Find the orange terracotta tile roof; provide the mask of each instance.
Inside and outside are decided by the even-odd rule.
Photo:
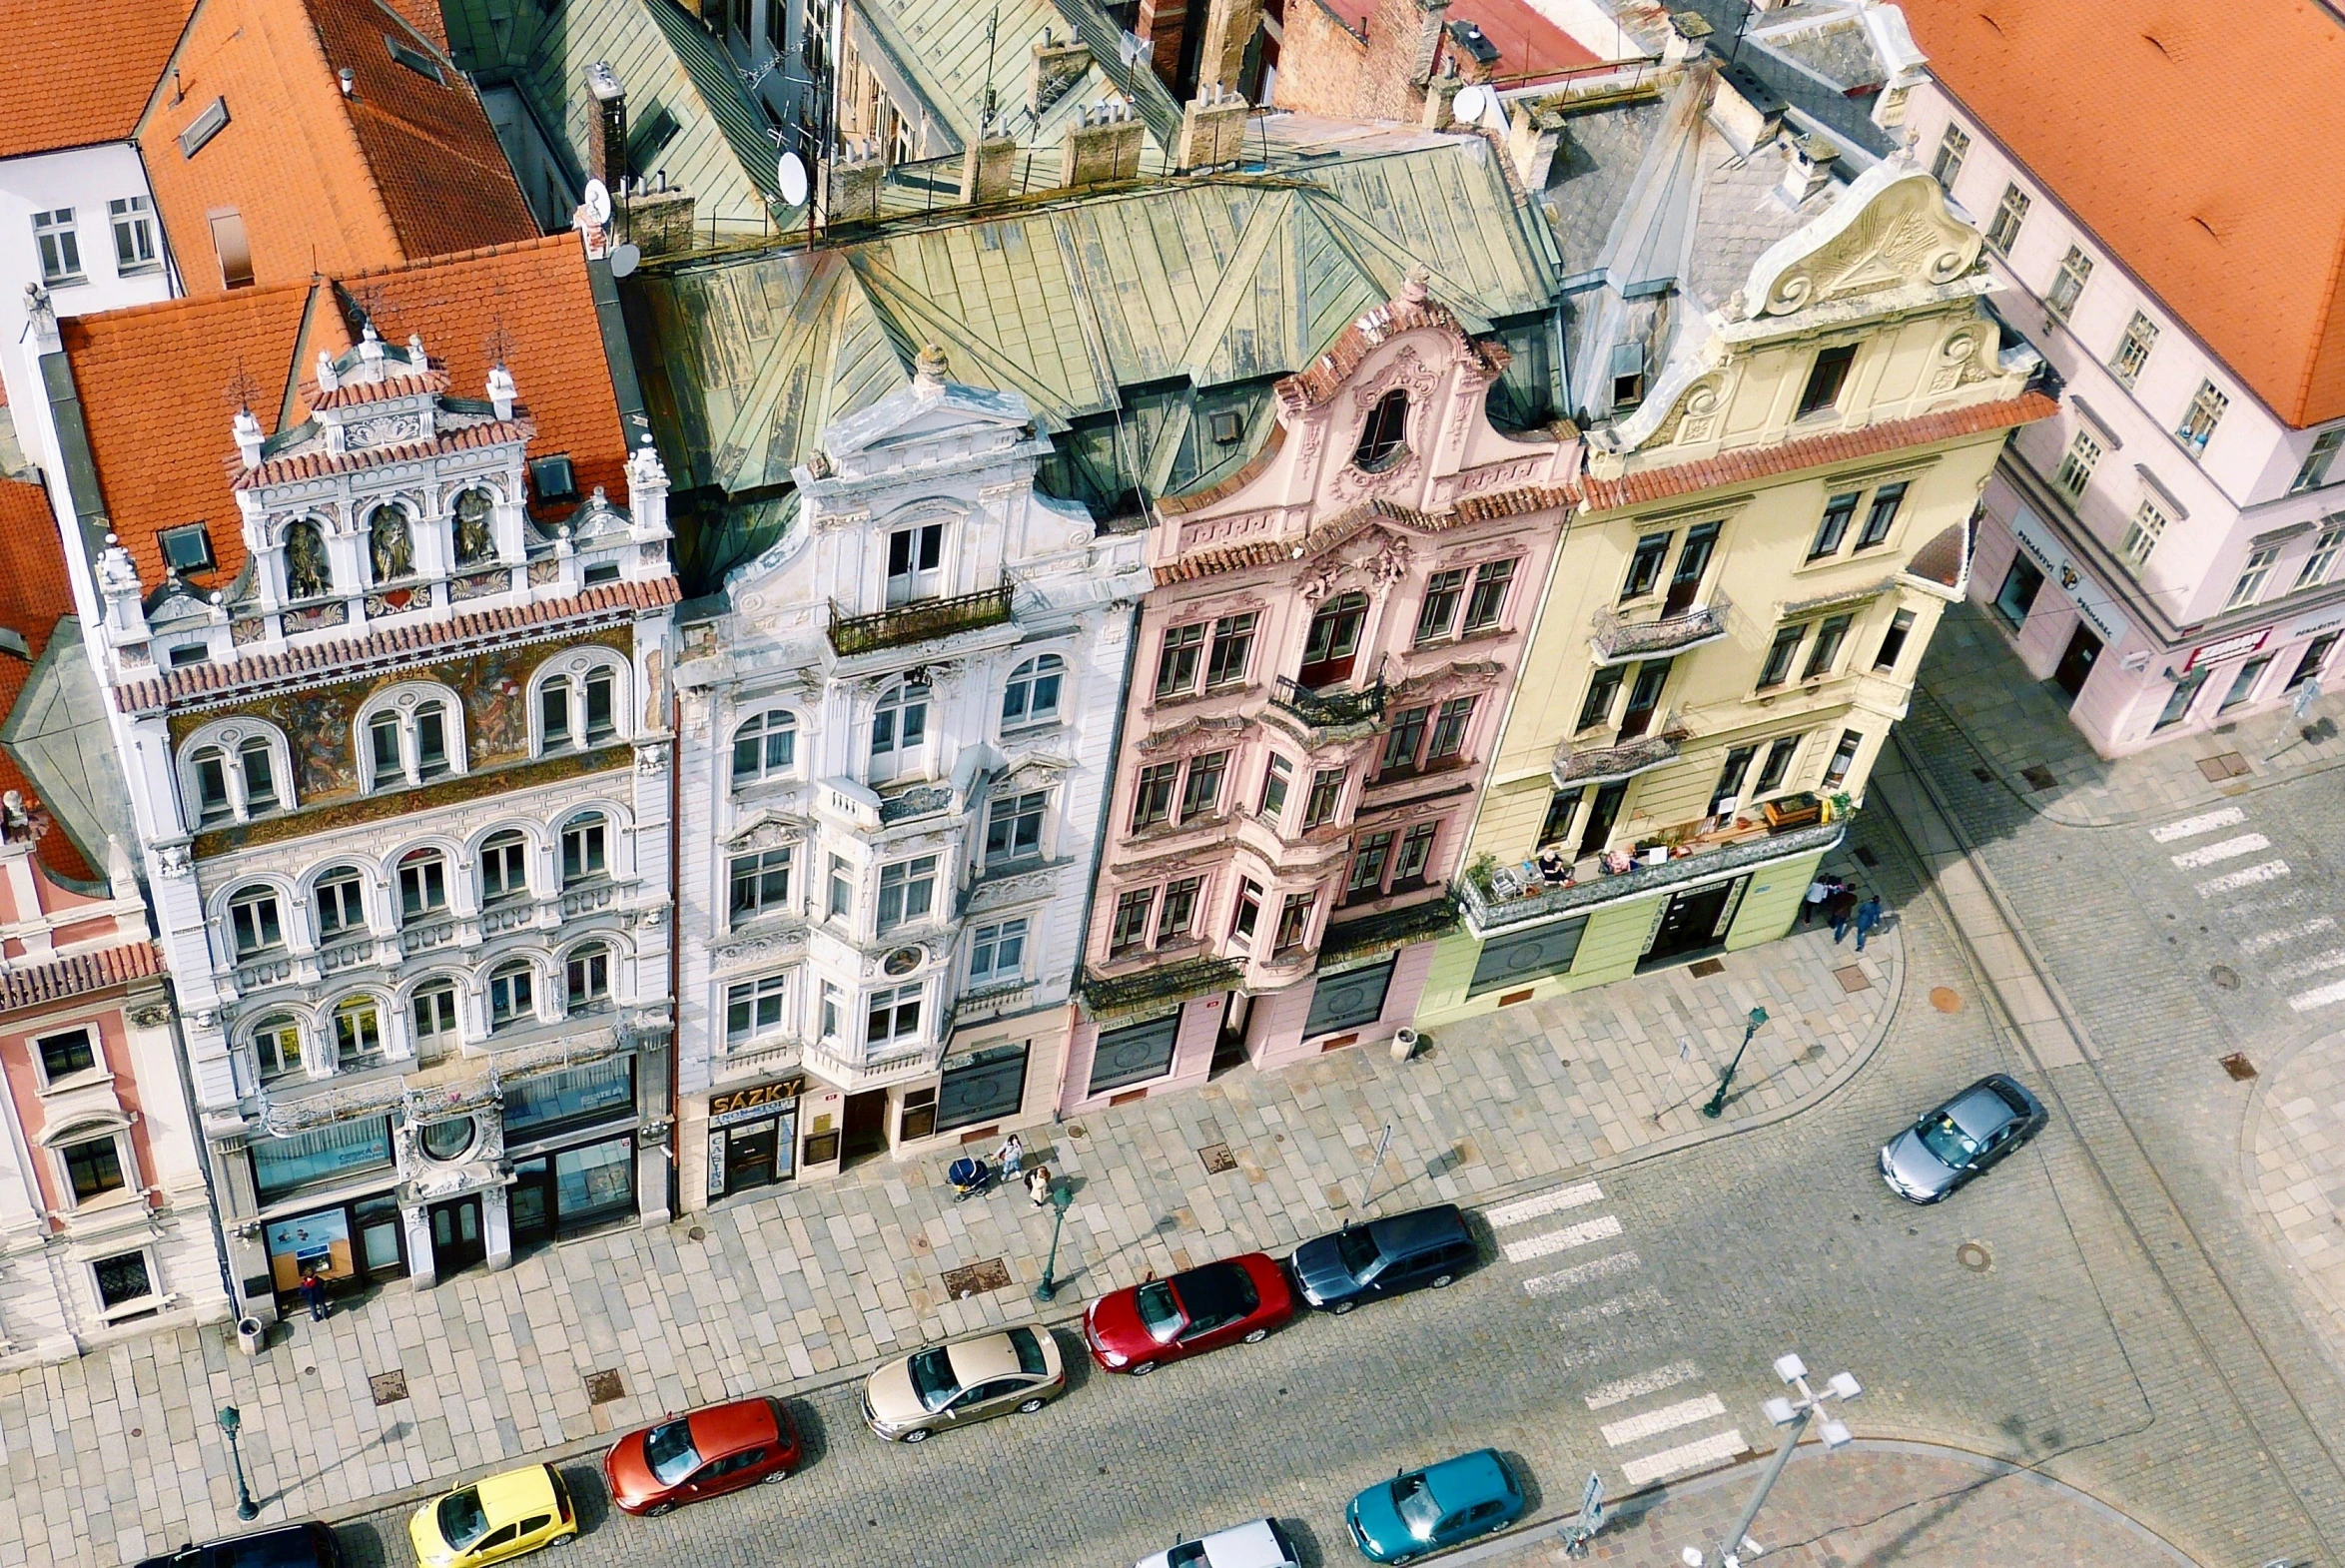
[[[2142,7],[2123,0],[1905,0],[1904,13],[1940,81],[2279,416],[2298,427],[2345,415],[2345,30],[2335,14],[2305,0],[2237,7]]]
[[[58,622],[76,613],[62,543],[46,489],[40,484],[0,479],[0,624],[24,636],[28,647],[27,658],[0,650],[0,720],[13,711],[29,676],[32,662],[41,656]],[[43,863],[70,877],[86,880],[94,875],[64,833],[53,831],[41,841],[39,853]],[[0,791],[14,789],[31,799],[39,796],[8,750],[0,747]]]
[[[1907,574],[1953,588],[1960,586],[1963,560],[1967,541],[1967,530],[1962,523],[1948,526],[1913,555],[1906,567]]]
[[[263,287],[535,238],[538,232],[473,88],[430,37],[376,0],[205,0],[190,26],[172,79],[156,86],[140,128],[150,180],[188,292],[200,296],[225,290],[211,215],[233,209],[242,222],[255,278]],[[217,102],[225,102],[229,121],[190,158],[176,139]],[[352,72],[353,92],[342,93],[339,72]]]
[[[75,4],[17,5],[5,65],[0,67],[0,159],[129,139],[193,7],[191,0],[79,0]]]
[[[162,957],[152,941],[131,943],[30,966],[0,971],[0,1009],[11,1010],[52,1003],[163,973]],[[43,840],[40,853],[45,863],[55,864],[50,851],[60,838],[54,834]]]
[[[406,461],[430,454],[480,448],[516,439],[527,440],[535,428],[525,417],[509,421],[487,420],[442,431],[434,437],[338,453],[321,449],[268,458],[256,468],[246,469],[239,454],[228,455],[231,488],[238,490]]]

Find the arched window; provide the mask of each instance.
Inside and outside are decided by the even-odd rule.
[[[454,501],[453,540],[455,561],[460,568],[481,565],[494,561],[496,555],[492,523],[493,499],[488,491],[475,488],[462,491]]]
[[[610,948],[602,942],[588,942],[572,950],[565,963],[565,1011],[569,1017],[599,1010],[610,1002]]]
[[[882,696],[875,710],[872,733],[870,778],[875,784],[918,773],[924,752],[930,687],[907,680],[896,684]]]
[[[1044,654],[1022,663],[1014,669],[1007,683],[1002,711],[1002,722],[1005,728],[1057,719],[1065,666],[1064,660],[1056,654]]]
[[[410,996],[411,1035],[417,1053],[453,1046],[458,1039],[456,986],[448,980],[433,980],[418,986]]]
[[[275,1014],[261,1020],[254,1028],[251,1039],[259,1077],[264,1084],[300,1073],[303,1069],[299,1022],[289,1014]]]
[[[1372,471],[1389,465],[1404,448],[1409,401],[1407,392],[1395,388],[1383,395],[1371,409],[1364,423],[1353,457],[1354,464],[1363,469]]]
[[[241,726],[214,731],[218,738],[200,741],[186,753],[184,778],[193,797],[191,815],[198,827],[248,820],[280,810],[285,804],[280,787],[280,769],[273,737]]]
[[[229,903],[230,924],[237,958],[242,959],[284,947],[284,937],[278,891],[266,885],[254,885],[234,894]]]
[[[488,985],[490,1027],[493,1032],[534,1019],[533,972],[527,961],[514,961],[501,966],[492,972]]]
[[[316,523],[305,519],[292,522],[284,533],[284,555],[288,597],[296,601],[326,596],[333,592],[332,568],[323,535]]]
[[[445,859],[437,850],[417,849],[401,857],[397,870],[402,925],[411,924],[444,913],[447,907]]]
[[[482,845],[480,862],[481,896],[483,904],[527,896],[528,890],[526,870],[527,843],[524,835],[517,830],[505,830],[491,835]]]
[[[586,812],[570,819],[562,829],[560,838],[562,879],[565,888],[607,875],[608,824],[606,819],[600,812]]]
[[[787,775],[793,768],[797,721],[788,710],[776,708],[757,715],[743,722],[734,732],[731,773],[735,786],[759,780]]]
[[[335,867],[321,876],[316,885],[320,940],[328,942],[366,931],[368,926],[364,903],[364,882],[356,867]]]
[[[537,720],[540,752],[597,746],[614,739],[618,735],[619,673],[615,666],[582,658],[570,661],[570,668],[544,677],[538,687]]]
[[[419,785],[464,769],[461,718],[450,696],[438,687],[407,687],[370,705],[360,728],[371,793]]]
[[[372,577],[377,584],[401,579],[414,574],[412,534],[406,510],[396,503],[376,507],[369,516]]]
[[[333,1022],[337,1069],[345,1071],[381,1061],[383,1046],[380,1007],[374,998],[361,995],[344,1000],[334,1009]]]

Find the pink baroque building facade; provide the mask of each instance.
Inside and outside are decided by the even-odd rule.
[[[1338,1047],[1388,1039],[1413,1018],[1437,936],[1452,919],[1448,894],[1548,572],[1566,504],[1557,482],[1576,459],[1576,444],[1509,436],[1489,424],[1484,397],[1507,364],[1503,348],[1471,340],[1413,271],[1399,298],[1357,320],[1310,368],[1277,384],[1277,426],[1245,468],[1211,488],[1159,501],[1147,551],[1156,584],[1144,605],[1060,1108],[1068,1112],[1203,1081],[1217,1062],[1272,1067]]]

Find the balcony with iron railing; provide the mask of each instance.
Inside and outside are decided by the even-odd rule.
[[[1673,655],[1726,636],[1730,603],[1723,594],[1714,594],[1710,604],[1693,607],[1650,621],[1629,622],[1610,609],[1598,609],[1592,620],[1592,646],[1595,664],[1602,666],[1662,655]]]
[[[938,639],[1007,622],[1012,614],[1013,584],[1007,581],[990,588],[956,596],[918,600],[864,615],[845,615],[836,601],[831,601],[828,634],[834,650],[842,657]]]
[[[1829,849],[1847,832],[1845,819],[1788,826],[1779,831],[1738,829],[1711,835],[1691,835],[1655,851],[1660,859],[1635,859],[1625,870],[1562,884],[1540,881],[1535,873],[1488,866],[1470,867],[1452,883],[1458,907],[1474,937],[1485,939],[1502,931],[1586,912],[1595,907]]]
[[[1275,679],[1269,699],[1271,705],[1296,719],[1317,738],[1320,732],[1334,733],[1349,730],[1367,733],[1381,721],[1388,691],[1381,680],[1362,687],[1313,689],[1284,676]]]
[[[1655,731],[1604,746],[1575,750],[1569,737],[1558,748],[1551,765],[1551,780],[1559,790],[1619,782],[1675,761],[1687,732],[1675,715],[1665,717]]]

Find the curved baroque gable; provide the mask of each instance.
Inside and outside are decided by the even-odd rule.
[[[1866,171],[1825,215],[1769,248],[1754,265],[1743,295],[1745,320],[1787,315],[1819,305],[1910,286],[1941,287],[1966,275],[1977,262],[1982,236],[1949,211],[1939,184],[1925,171],[1902,160],[1891,160]]]

